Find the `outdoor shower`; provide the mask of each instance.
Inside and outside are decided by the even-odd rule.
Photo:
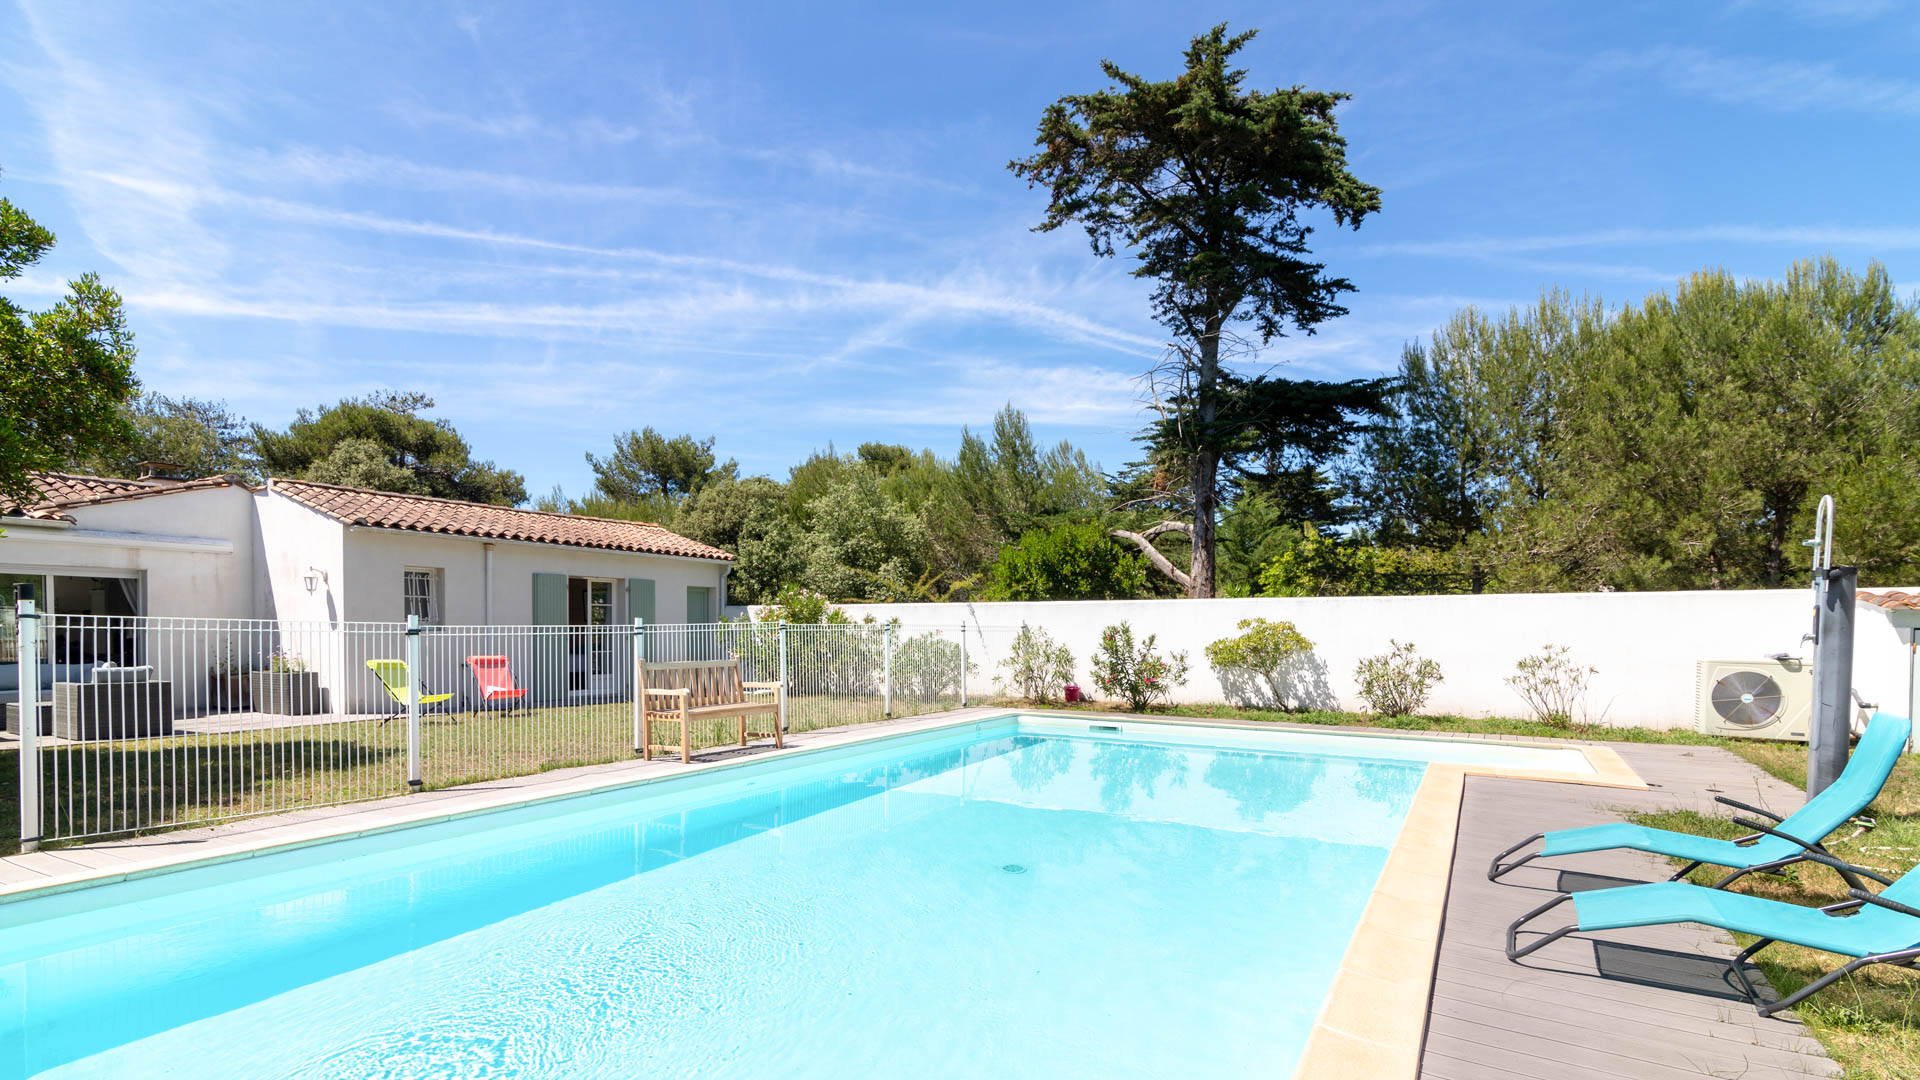
[[[1803,543],[1812,549],[1811,585],[1814,596],[1814,619],[1810,638],[1814,645],[1813,678],[1813,713],[1809,730],[1808,795],[1817,795],[1836,779],[1846,766],[1851,725],[1852,681],[1855,602],[1857,567],[1833,567],[1834,499],[1827,494],[1819,502],[1813,536]]]

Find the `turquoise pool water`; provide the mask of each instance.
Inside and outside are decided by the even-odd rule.
[[[1282,741],[1205,745],[1205,733],[1091,732],[1083,725],[1008,720],[732,770],[732,778],[642,788],[0,907],[0,1077],[1049,1077],[1284,1076],[1292,1067],[1425,767],[1417,760],[1376,760],[1361,739],[1330,753]]]

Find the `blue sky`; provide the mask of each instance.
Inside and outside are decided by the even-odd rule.
[[[531,491],[589,486],[584,457],[630,426],[713,435],[750,470],[780,475],[811,448],[880,439],[953,452],[961,424],[984,425],[1005,401],[1027,410],[1046,439],[1072,438],[1110,469],[1129,459],[1143,371],[1164,341],[1124,260],[1095,260],[1078,234],[1032,234],[1045,202],[1004,170],[1029,148],[1040,109],[1062,94],[1099,88],[1102,57],[1158,78],[1175,73],[1185,41],[1217,20],[1263,31],[1243,55],[1254,85],[1340,89],[1355,95],[1341,115],[1355,171],[1384,190],[1384,210],[1355,233],[1318,232],[1318,253],[1359,287],[1345,319],[1274,343],[1262,358],[1311,378],[1379,373],[1459,306],[1523,304],[1550,285],[1627,301],[1704,266],[1775,277],[1794,259],[1830,252],[1855,267],[1880,259],[1908,293],[1920,284],[1920,6],[1900,0],[1716,4],[1239,4],[685,5],[22,4],[0,13],[0,191],[59,233],[59,249],[6,293],[31,307],[46,304],[67,277],[95,268],[127,297],[149,389],[225,399],[246,416],[279,426],[298,408],[381,387],[426,390],[483,456],[526,473]]]

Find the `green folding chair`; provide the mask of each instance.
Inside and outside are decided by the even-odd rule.
[[[1623,848],[1634,849],[1690,861],[1668,880],[1678,880],[1702,864],[1734,869],[1713,886],[1722,889],[1750,872],[1773,870],[1802,861],[1822,861],[1814,855],[1827,853],[1820,843],[1867,807],[1878,795],[1905,750],[1912,728],[1910,719],[1882,712],[1874,715],[1842,773],[1831,785],[1786,819],[1767,811],[1720,795],[1714,801],[1771,820],[1774,824],[1738,817],[1733,821],[1753,834],[1731,841],[1624,823],[1616,823],[1534,834],[1495,856],[1487,874],[1492,881],[1537,858]],[[1511,861],[1504,861],[1534,841],[1542,841],[1541,849]],[[1862,888],[1864,883],[1845,869],[1841,872],[1851,887]]]
[[[417,702],[421,707],[449,700],[455,695],[451,693],[426,694],[423,687],[414,686],[406,661],[394,659],[372,659],[366,661],[366,666],[377,676],[387,693],[400,708],[390,719],[403,714],[407,708]]]
[[[1895,883],[1875,872],[1823,854],[1809,853],[1806,859],[1833,867],[1849,878],[1871,878],[1888,886],[1878,896],[1860,888],[1849,888],[1847,901],[1815,909],[1683,882],[1663,882],[1563,894],[1525,914],[1507,929],[1506,955],[1515,961],[1570,933],[1689,922],[1752,935],[1761,939],[1738,954],[1728,965],[1732,975],[1763,1018],[1784,1010],[1861,968],[1877,964],[1912,966],[1920,957],[1920,906],[1920,870],[1910,871]],[[1780,1001],[1764,1002],[1744,969],[1748,959],[1778,940],[1854,959]],[[1525,924],[1571,899],[1577,920],[1521,947],[1517,939]]]

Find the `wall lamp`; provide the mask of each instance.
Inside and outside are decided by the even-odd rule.
[[[328,583],[328,576],[325,570],[310,566],[302,579],[307,592],[310,594],[314,593],[321,583]]]

